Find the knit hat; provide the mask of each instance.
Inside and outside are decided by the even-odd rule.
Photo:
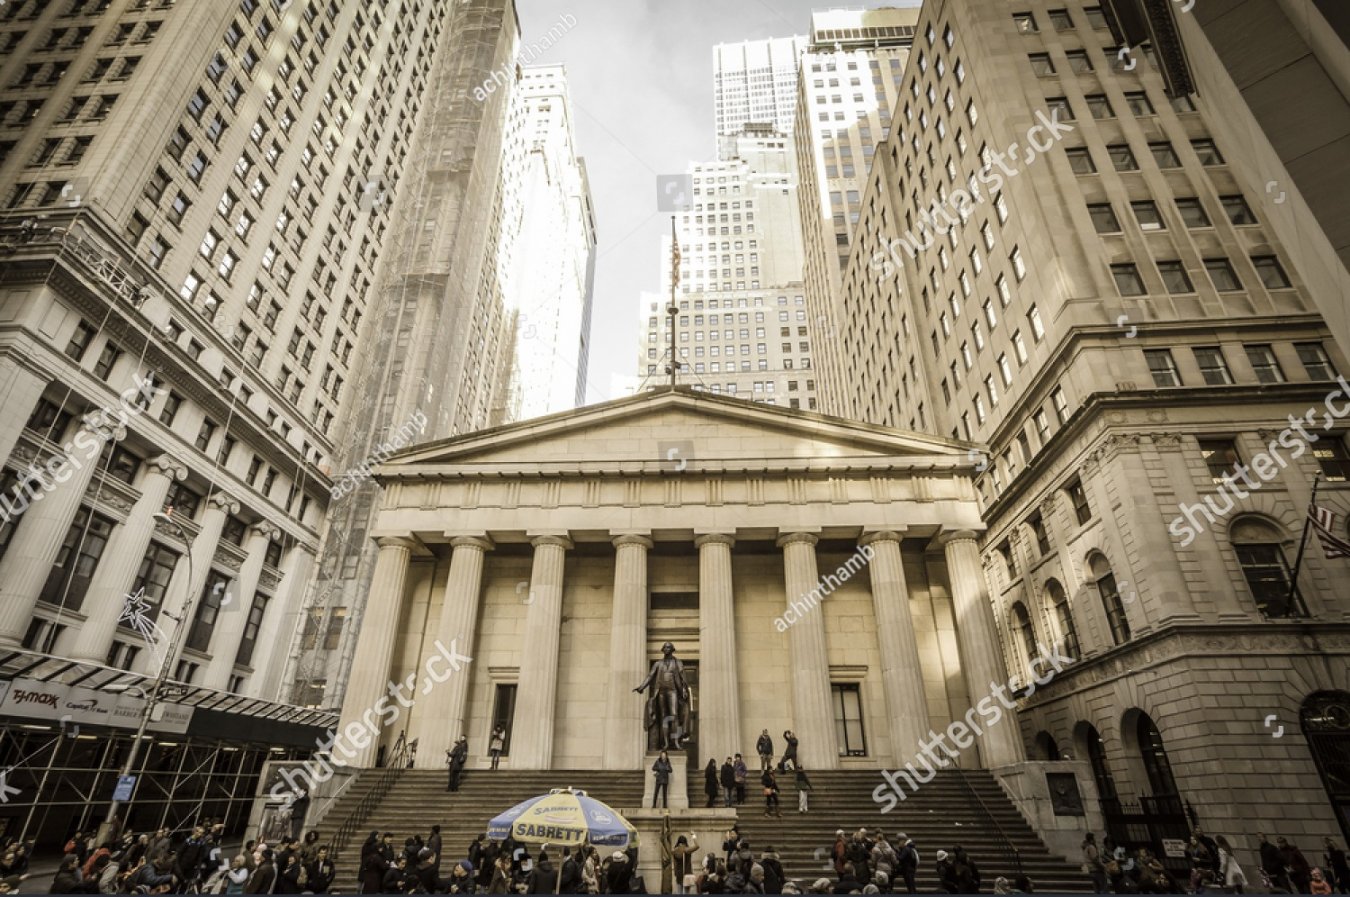
[[[938,850],[936,853],[936,860],[941,861],[947,859],[948,855],[945,850]]]
[[[611,859],[615,861],[626,861],[627,858],[625,852],[620,850],[616,850],[611,856]]]

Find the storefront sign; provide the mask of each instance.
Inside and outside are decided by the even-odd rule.
[[[20,678],[0,685],[9,687],[0,689],[0,717],[25,718],[72,724],[134,729],[139,725],[146,703],[145,695],[138,687],[118,695],[87,688]],[[161,702],[149,727],[153,731],[178,734],[186,733],[194,708]]]

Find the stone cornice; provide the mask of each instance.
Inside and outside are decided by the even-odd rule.
[[[374,477],[382,483],[446,480],[531,480],[629,477],[692,478],[733,474],[782,477],[815,474],[821,479],[851,475],[859,479],[882,472],[912,475],[962,477],[971,475],[970,464],[964,456],[916,455],[909,459],[903,457],[878,458],[874,461],[852,458],[844,462],[828,458],[791,459],[791,463],[769,463],[756,459],[699,459],[690,461],[686,470],[673,474],[668,461],[650,460],[577,462],[572,464],[519,462],[519,469],[506,469],[504,465],[487,463],[476,466],[470,464],[425,462],[407,465],[383,465],[376,468]]]

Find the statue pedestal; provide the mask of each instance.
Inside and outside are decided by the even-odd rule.
[[[668,791],[668,809],[689,809],[687,782],[687,754],[682,751],[668,753],[672,769]],[[659,752],[649,752],[645,755],[643,808],[651,808],[655,789],[655,775],[651,770],[659,756]]]
[[[661,835],[665,816],[671,817],[671,844],[681,835],[687,838],[692,834],[700,847],[693,859],[693,865],[696,869],[708,852],[723,856],[721,846],[727,831],[737,820],[736,808],[664,810],[617,808],[638,832],[640,840],[638,870],[643,877],[649,894],[661,893]],[[601,850],[602,858],[614,852]],[[671,757],[673,767],[676,760]]]

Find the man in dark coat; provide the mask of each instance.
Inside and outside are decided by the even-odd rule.
[[[735,772],[731,757],[728,757],[720,769],[720,783],[723,789],[724,803],[724,807],[732,807],[734,803],[735,793]]]
[[[274,859],[272,849],[264,849],[261,855],[261,860],[258,867],[245,885],[244,894],[271,894],[276,880],[276,871],[274,865]]]
[[[842,874],[839,880],[834,886],[832,890],[832,894],[848,894],[853,892],[862,890],[863,884],[857,879],[855,869],[852,863],[846,863]]]
[[[765,771],[769,769],[771,765],[774,748],[772,740],[767,729],[763,729],[756,743],[756,749],[761,761],[761,772]]]
[[[1311,866],[1298,847],[1289,843],[1285,838],[1281,837],[1276,839],[1280,854],[1285,866],[1288,870],[1289,878],[1300,893],[1309,893],[1311,882]]]
[[[316,894],[326,894],[336,877],[335,865],[329,857],[327,846],[323,846],[318,849],[316,857],[307,867],[307,888]]]
[[[461,735],[447,755],[449,759],[449,779],[447,791],[456,792],[459,787],[464,767],[467,761],[468,752],[467,739]]]
[[[432,851],[435,856],[435,860],[434,864],[436,873],[439,877],[441,870],[441,857],[443,844],[439,825],[432,825],[431,832],[425,843],[425,848]]]
[[[1257,832],[1261,867],[1270,879],[1272,885],[1287,892],[1292,891],[1292,887],[1287,874],[1284,860],[1278,847],[1271,843],[1264,833]]]
[[[566,894],[576,894],[585,892],[581,868],[575,856],[565,848],[563,855],[560,892]]]

